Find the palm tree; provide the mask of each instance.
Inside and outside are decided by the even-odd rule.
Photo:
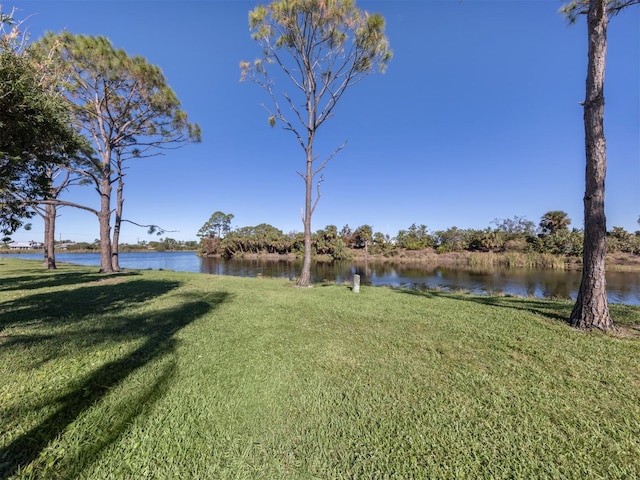
[[[562,211],[549,211],[542,216],[539,225],[542,230],[543,234],[553,235],[558,232],[567,230],[569,225],[571,224],[571,220],[568,217],[566,212]]]

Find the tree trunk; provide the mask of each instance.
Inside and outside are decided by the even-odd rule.
[[[122,180],[122,175],[119,157],[118,160],[118,180],[116,206],[112,247],[112,266],[115,271],[120,271],[119,262],[119,237],[121,226],[123,207],[124,200],[123,193],[124,182]]]
[[[46,267],[48,266],[48,251],[47,244],[49,236],[49,232],[50,226],[49,221],[45,213],[40,215],[43,219],[44,229],[44,237],[43,262],[43,266]]]
[[[311,227],[312,205],[313,160],[311,145],[307,149],[307,153],[305,183],[305,209],[303,221],[304,227],[304,253],[302,271],[295,284],[299,287],[310,287],[311,253]]]
[[[590,0],[588,15],[588,66],[584,112],[586,159],[586,182],[584,202],[584,245],[582,278],[577,300],[570,317],[571,326],[581,329],[599,328],[604,331],[614,330],[615,326],[609,312],[606,288],[606,221],[604,208],[606,163],[606,145],[604,133],[604,80],[607,43],[606,39],[607,19],[605,0]]]
[[[111,190],[110,175],[105,175],[101,181],[101,206],[98,214],[100,234],[101,267],[99,272],[106,273],[114,272],[111,257],[112,253],[110,221],[111,214],[110,207]]]
[[[55,261],[55,230],[56,206],[52,204],[46,204],[45,207],[44,223],[45,227],[44,247],[45,265],[49,270],[57,268]]]

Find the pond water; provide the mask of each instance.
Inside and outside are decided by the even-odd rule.
[[[482,294],[505,294],[543,298],[565,298],[575,300],[580,283],[580,272],[545,270],[504,270],[480,271],[419,265],[342,262],[318,263],[312,265],[312,283],[333,282],[340,283],[351,282],[355,273],[361,275],[361,285],[386,286],[415,289],[461,290]],[[193,252],[133,252],[120,254],[120,267],[135,269],[157,269],[252,277],[258,276],[295,279],[301,268],[301,263],[275,260],[226,260],[218,258],[200,258]],[[607,276],[608,297],[611,303],[640,305],[640,275],[636,272],[609,272]],[[100,258],[98,253],[56,253],[56,261],[91,266],[100,266]],[[42,254],[4,254],[27,259],[42,259]]]

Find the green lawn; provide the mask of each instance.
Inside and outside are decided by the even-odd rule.
[[[284,280],[238,278],[162,271],[135,271],[106,277],[93,268],[63,265],[58,271],[44,271],[38,262],[0,257],[0,478],[74,479],[290,479],[533,478],[583,479],[640,478],[640,338],[576,332],[562,320],[570,315],[571,302],[362,287],[358,295],[343,285],[317,285],[311,289],[297,289]],[[628,327],[640,323],[639,307],[611,306],[615,320]]]

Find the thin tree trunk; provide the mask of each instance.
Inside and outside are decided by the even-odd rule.
[[[123,204],[124,203],[123,192],[124,185],[121,166],[120,156],[117,152],[118,178],[118,182],[116,200],[116,206],[112,247],[112,266],[115,271],[120,271],[119,262],[119,238],[122,220]]]
[[[110,175],[105,175],[101,183],[101,206],[98,214],[100,234],[101,267],[99,272],[106,273],[114,272],[111,257],[112,253],[110,219],[111,215],[110,206],[111,188],[110,179]]]
[[[311,228],[312,202],[313,160],[311,148],[309,146],[307,153],[307,163],[305,179],[305,209],[303,221],[304,227],[304,253],[302,271],[295,284],[299,287],[310,287],[311,252]]]
[[[120,271],[119,262],[119,239],[121,223],[122,207],[118,199],[115,215],[113,235],[112,245],[111,246],[112,250],[111,255],[112,262],[112,266],[115,271]],[[120,188],[118,188],[118,198],[121,194]]]
[[[44,221],[45,229],[44,247],[45,253],[45,265],[49,270],[57,268],[55,261],[55,223],[57,210],[55,205],[51,204],[45,204],[45,211]]]
[[[315,135],[316,121],[315,86],[315,80],[310,67],[308,63],[308,59],[304,58],[306,75],[307,76],[306,89],[307,131],[307,141],[305,149],[306,155],[306,170],[304,178],[305,182],[305,210],[303,219],[304,231],[304,251],[302,272],[296,283],[298,287],[310,287],[311,253],[311,218],[313,213],[312,196],[312,189],[314,176],[313,167],[313,147]]]
[[[46,267],[48,266],[48,254],[47,243],[49,236],[49,232],[50,226],[49,221],[46,214],[40,214],[43,220],[44,228],[44,235],[43,242],[44,240],[43,259],[43,266]]]
[[[570,317],[571,326],[581,329],[590,329],[594,327],[607,331],[614,330],[615,326],[609,312],[606,288],[606,221],[604,208],[606,163],[606,145],[604,133],[604,82],[607,42],[606,38],[607,24],[607,16],[605,0],[590,0],[588,16],[588,66],[584,112],[586,159],[586,182],[584,202],[584,245],[582,278],[577,300]]]

